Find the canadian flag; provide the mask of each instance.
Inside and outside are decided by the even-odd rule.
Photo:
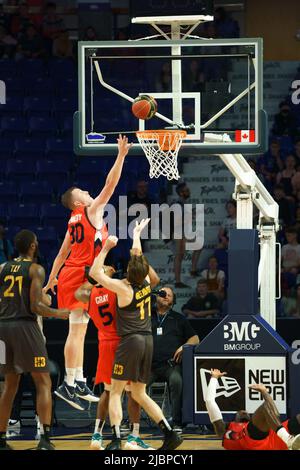
[[[236,130],[235,133],[235,141],[238,142],[255,142],[255,130]]]

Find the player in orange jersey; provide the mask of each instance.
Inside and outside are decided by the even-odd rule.
[[[108,412],[109,397],[111,385],[111,379],[116,350],[121,338],[117,334],[116,318],[117,312],[117,295],[108,289],[98,285],[95,285],[95,281],[88,276],[88,280],[76,291],[75,296],[78,300],[89,304],[87,312],[98,330],[98,342],[99,352],[95,384],[104,383],[104,391],[101,395],[98,404],[95,427],[90,446],[91,450],[104,450],[102,432]],[[132,427],[131,433],[128,437],[124,448],[127,450],[154,450],[139,437],[140,417],[141,409],[137,402],[132,399],[130,391],[130,384],[127,389],[129,419]],[[103,266],[107,276],[112,277],[115,271],[111,266]]]
[[[221,412],[215,400],[218,383],[218,379],[227,373],[221,372],[217,369],[211,369],[211,376],[205,400],[208,413],[217,435],[223,439],[222,444],[225,449],[232,450],[300,450],[300,414],[288,420],[281,422],[279,418],[279,413],[273,400],[267,391],[267,388],[262,384],[252,384],[249,387],[260,392],[264,400],[263,404],[257,409],[251,417],[245,410],[238,411],[234,422],[224,423]]]
[[[58,305],[62,308],[68,308],[71,312],[69,320],[69,332],[64,351],[65,357],[66,377],[64,383],[55,391],[56,395],[63,399],[76,409],[85,410],[80,398],[90,401],[99,401],[87,386],[83,374],[84,340],[89,319],[86,313],[86,305],[82,302],[77,301],[74,295],[78,287],[83,284],[86,279],[85,271],[87,266],[91,266],[95,257],[99,252],[108,235],[106,226],[103,220],[103,214],[104,208],[112,196],[121,176],[124,160],[131,146],[126,136],[120,135],[118,139],[118,156],[106,179],[105,185],[97,197],[93,199],[88,192],[75,187],[69,189],[62,195],[62,204],[72,211],[64,241],[57,256],[54,261],[48,282],[44,289],[46,293],[50,288],[53,293],[56,283],[58,290]],[[58,282],[56,277],[59,272]]]

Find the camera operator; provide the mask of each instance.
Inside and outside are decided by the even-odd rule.
[[[173,425],[179,433],[182,431],[182,372],[181,363],[183,344],[190,344],[194,345],[199,344],[199,337],[196,335],[189,322],[182,314],[172,310],[175,303],[175,295],[171,287],[165,286],[156,293],[156,301],[152,310],[153,355],[151,375],[148,385],[158,381],[166,381],[168,385],[170,397],[170,401],[172,413]]]

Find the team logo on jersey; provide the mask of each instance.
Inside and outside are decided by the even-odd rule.
[[[226,398],[231,396],[238,392],[241,388],[236,379],[232,377],[224,376],[219,379],[217,388],[216,393],[216,398],[222,396]],[[202,387],[203,397],[207,397],[207,391],[209,382],[211,377],[211,373],[209,369],[200,368],[200,374]]]
[[[44,368],[46,365],[46,358],[44,357],[34,357],[34,367],[37,368]]]
[[[114,364],[114,371],[113,371],[115,375],[123,375],[124,369],[123,365],[118,364]]]

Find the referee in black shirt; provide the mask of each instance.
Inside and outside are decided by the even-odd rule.
[[[182,372],[181,364],[183,345],[188,344],[195,345],[199,344],[199,339],[186,317],[179,313],[173,310],[174,302],[174,293],[171,287],[164,286],[160,291],[165,291],[165,297],[158,295],[156,305],[153,309],[152,314],[153,350],[153,355],[151,377],[148,385],[158,381],[164,381],[168,383],[172,413],[173,425],[179,432],[182,427]]]

